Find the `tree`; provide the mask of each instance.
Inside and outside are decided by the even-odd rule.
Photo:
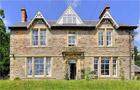
[[[135,64],[139,66],[140,66],[140,54],[137,53],[139,53],[137,47],[135,45],[134,49],[135,59],[134,57],[135,61]]]
[[[3,21],[4,15],[4,10],[0,9],[0,78],[4,78],[8,76],[9,72],[10,61],[9,54],[10,53],[9,50],[10,52],[9,48],[10,44],[9,46],[10,36],[9,38],[10,34],[8,33],[6,33],[6,28]]]

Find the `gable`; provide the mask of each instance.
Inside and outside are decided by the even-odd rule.
[[[113,22],[109,19],[103,19],[100,23],[97,28],[106,28],[104,27],[110,28],[114,28],[115,30],[115,25],[114,27]]]
[[[61,24],[59,25],[66,24],[83,24],[83,21],[81,19],[73,9],[70,5],[64,12],[62,16],[58,19],[57,24]]]
[[[35,21],[40,20],[44,21],[46,25],[50,28],[50,25],[49,24],[44,17],[41,12],[38,11],[34,18],[33,18],[27,26],[28,29],[34,22]],[[40,23],[40,22],[39,21],[39,23]]]
[[[44,20],[42,19],[35,19],[30,27],[31,28],[47,28],[48,26]]]
[[[101,13],[99,22],[97,23],[96,27],[98,27],[101,23],[103,20],[109,20],[114,28],[117,28],[115,29],[119,28],[119,26],[115,20],[114,20],[109,11],[110,10],[104,10],[103,13]],[[106,8],[105,7],[105,9],[106,9]]]

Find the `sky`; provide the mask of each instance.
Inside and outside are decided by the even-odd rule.
[[[41,11],[41,12],[46,19],[47,20],[58,20],[58,19],[63,13],[66,8],[70,5],[72,5],[72,6],[76,12],[80,17],[83,20],[98,20],[98,18],[100,14],[104,8],[107,3],[111,8],[110,8],[111,10],[110,11],[112,16],[116,21],[116,22],[129,24],[130,25],[135,25],[139,26],[135,31],[137,32],[137,35],[135,36],[134,43],[138,48],[140,52],[140,50],[140,0],[0,0],[0,8],[4,9],[5,13],[4,23],[5,23],[7,27],[13,24],[21,21],[21,13],[20,9],[22,8],[26,8],[28,17],[28,20],[30,20],[34,17],[37,12],[37,11]]]

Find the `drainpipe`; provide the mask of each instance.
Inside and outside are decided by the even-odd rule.
[[[132,79],[131,76],[131,72],[132,64],[131,66],[132,61],[131,63],[132,58],[132,54],[131,49],[132,46],[131,45],[132,40],[131,29],[129,32],[129,63],[130,65],[129,70],[130,68],[129,78]]]

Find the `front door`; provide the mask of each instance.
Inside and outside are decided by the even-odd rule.
[[[70,60],[69,63],[69,79],[76,79],[76,61],[74,60]]]
[[[71,63],[70,66],[70,79],[76,79],[76,63]]]

